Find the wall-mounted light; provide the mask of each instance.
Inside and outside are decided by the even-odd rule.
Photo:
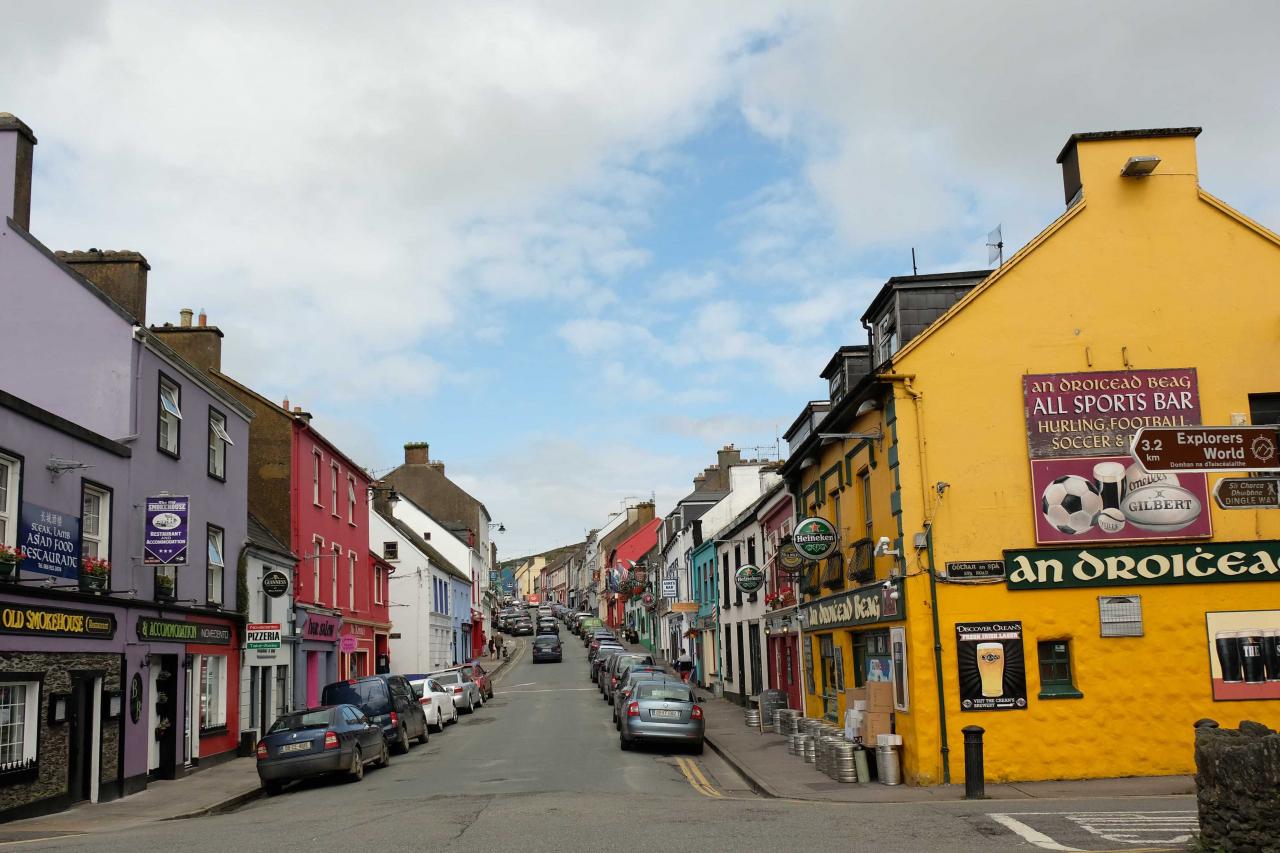
[[[387,487],[375,485],[368,486],[368,496],[370,501],[378,497],[383,497],[391,507],[393,507],[400,502],[400,497],[397,491],[392,487]]]
[[[1153,155],[1141,155],[1129,157],[1120,174],[1125,177],[1145,177],[1151,174],[1161,161],[1160,157]]]

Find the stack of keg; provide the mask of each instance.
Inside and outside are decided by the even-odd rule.
[[[781,735],[789,736],[797,732],[800,716],[800,712],[794,709],[784,708],[776,710],[775,717],[775,732]]]
[[[801,743],[803,759],[805,763],[815,763],[816,759],[816,742],[817,738],[812,734],[803,734]]]
[[[761,710],[757,707],[747,707],[744,714],[745,725],[749,728],[759,728],[761,721]]]
[[[839,782],[846,783],[859,782],[856,766],[855,754],[856,748],[853,742],[841,737],[834,742],[828,759],[829,763],[828,775]]]
[[[789,754],[796,755],[802,755],[802,741],[805,736],[802,732],[797,731],[787,735],[788,750]]]

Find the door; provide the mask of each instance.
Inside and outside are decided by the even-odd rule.
[[[841,688],[842,668],[838,649],[835,647],[832,634],[824,634],[819,636],[820,653],[821,691],[824,707],[824,716],[829,720],[835,721],[838,707],[838,694]]]
[[[763,680],[761,646],[759,626],[755,623],[748,623],[751,682],[751,692],[756,695],[763,690]]]
[[[69,748],[68,765],[68,795],[73,802],[90,799],[94,749],[94,704],[92,687],[95,680],[90,676],[74,675],[72,679],[72,690],[67,707]]]
[[[271,713],[272,673],[272,667],[268,666],[255,667],[258,678],[259,687],[258,692],[258,718],[260,735],[265,733],[273,721]]]
[[[747,677],[745,670],[745,660],[746,656],[745,651],[743,623],[739,621],[736,626],[737,662],[737,677],[738,691],[741,695],[746,693]]]
[[[306,676],[306,701],[308,709],[317,707],[319,703],[320,681],[320,653],[309,650],[306,654],[307,671]]]

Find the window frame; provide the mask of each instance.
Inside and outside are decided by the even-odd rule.
[[[358,564],[358,556],[355,550],[348,550],[348,605],[350,610],[356,611],[355,596],[355,583],[354,581]]]
[[[354,475],[348,474],[347,478],[348,494],[348,522],[352,527],[356,526],[355,512],[356,508],[356,481]]]
[[[98,552],[94,559],[102,559],[111,562],[111,523],[113,511],[113,489],[98,482],[81,478],[81,506],[80,547],[81,559],[85,557],[85,542],[91,541],[96,543]],[[87,515],[84,507],[85,499],[90,492],[96,492],[101,502],[98,514],[99,531],[96,538],[90,538],[87,533],[85,521]]]
[[[1039,699],[1058,699],[1083,698],[1083,694],[1076,686],[1074,680],[1074,669],[1072,665],[1071,638],[1062,638],[1037,640],[1037,670],[1040,681]],[[1057,675],[1046,677],[1046,667],[1065,667],[1065,678]],[[1057,657],[1057,650],[1051,649],[1050,655],[1046,658],[1045,649],[1059,644],[1065,647],[1061,657]]]
[[[235,445],[227,430],[228,418],[226,414],[211,404],[208,408],[208,423],[209,457],[207,461],[207,472],[208,476],[220,482],[226,482],[228,448]],[[221,471],[214,471],[215,452],[220,454]]]
[[[373,567],[373,572],[374,604],[381,605],[385,603],[382,587],[382,579],[385,574],[380,566],[375,563]]]
[[[312,594],[313,602],[319,604],[323,603],[320,590],[321,584],[321,571],[320,567],[325,547],[324,541],[322,537],[318,535],[313,535],[312,543],[313,549],[313,585]]]
[[[226,655],[202,654],[200,658],[199,695],[197,700],[199,717],[198,724],[200,736],[226,731],[228,724],[227,693],[229,673],[228,659]],[[208,710],[215,706],[209,701],[208,680],[205,674],[215,668],[210,666],[210,661],[218,661],[215,672],[216,703],[219,719],[212,723],[208,722]]]
[[[398,549],[399,541],[383,541],[383,559],[389,562],[397,562],[399,559]]]
[[[340,477],[340,469],[337,461],[330,462],[331,481],[330,485],[331,509],[332,516],[339,517],[338,504],[338,485]]]
[[[158,371],[156,429],[156,448],[161,453],[175,459],[181,459],[182,419],[181,407],[182,385],[163,371]],[[172,418],[174,422],[174,450],[167,448],[162,441],[160,428],[162,423],[166,422],[166,418]],[[174,412],[168,411],[164,405],[164,392],[166,385],[172,388],[174,392]]]
[[[334,542],[332,549],[331,557],[334,561],[331,578],[332,605],[336,610],[338,607],[338,575],[337,568],[342,555],[342,547],[340,543]]]
[[[313,504],[318,507],[323,507],[321,496],[321,489],[320,485],[323,462],[322,454],[319,449],[313,449],[312,453],[313,459]]]
[[[4,520],[4,534],[0,536],[0,544],[13,548],[17,543],[23,482],[22,476],[25,465],[25,457],[0,447],[0,461],[8,462],[10,469],[4,491],[6,502],[10,502],[10,508],[0,510],[0,520]]]
[[[224,590],[226,574],[226,550],[225,529],[209,523],[206,527],[206,602],[207,606],[222,608],[225,600]],[[221,559],[221,563],[215,563],[211,555],[212,548],[215,538],[215,532],[218,544],[218,555]],[[216,587],[213,582],[215,565],[218,573],[218,582]],[[209,593],[217,589],[217,601]]]
[[[38,771],[39,755],[39,734],[44,722],[41,718],[40,712],[43,705],[43,674],[28,672],[7,672],[0,676],[0,686],[20,686],[28,689],[24,699],[24,708],[22,752],[19,762],[24,766],[20,769],[16,768],[6,773],[6,782],[10,784],[32,781]]]

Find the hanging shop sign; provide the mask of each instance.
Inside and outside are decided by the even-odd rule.
[[[676,601],[671,603],[671,611],[681,613],[696,613],[700,608],[698,602],[694,601]]]
[[[1213,699],[1220,701],[1260,699],[1280,700],[1280,609],[1205,613]]]
[[[887,583],[875,583],[800,606],[802,617],[807,630],[814,631],[900,620],[905,618],[905,600],[903,596],[901,579],[896,578]]]
[[[838,534],[833,524],[822,517],[809,517],[799,522],[792,536],[791,542],[800,552],[804,559],[811,561],[819,561],[825,559],[837,548]]]
[[[656,597],[650,592],[645,592],[641,598],[642,605],[652,610],[656,602]]]
[[[1269,581],[1280,581],[1280,540],[1191,543],[1161,546],[1124,546],[1108,548],[1042,549],[1005,551],[1006,583],[1009,590],[1052,589],[1057,588]]]
[[[190,498],[186,496],[158,496],[145,498],[145,520],[143,565],[186,565],[188,550],[188,517]]]
[[[140,719],[143,707],[143,694],[141,674],[135,672],[130,680],[129,703],[129,715],[132,723],[137,724]]]
[[[272,570],[267,572],[263,575],[261,585],[264,593],[273,598],[278,598],[284,595],[289,591],[290,583],[288,576],[284,572],[277,570]]]
[[[664,598],[675,598],[678,594],[678,580],[674,578],[664,578],[661,582],[661,593]]]
[[[1131,436],[1140,429],[1199,425],[1200,413],[1196,371],[1184,369],[1039,374],[1022,377],[1037,543],[1044,544],[1192,538],[1208,537],[1213,533],[1205,475],[1201,473],[1151,473],[1130,455]]]
[[[137,620],[137,634],[139,639],[145,641],[158,641],[213,645],[230,645],[233,639],[231,627],[204,623],[148,618],[143,617]]]
[[[779,567],[789,573],[798,573],[805,565],[807,560],[793,541],[788,540],[779,548],[776,559]]]
[[[1147,471],[1172,473],[1203,471],[1226,472],[1280,472],[1280,453],[1277,446],[1277,429],[1273,426],[1179,426],[1175,427],[1142,427],[1133,436],[1132,455]]]
[[[101,639],[110,639],[114,637],[116,626],[115,616],[109,613],[71,610],[67,609],[19,604],[5,604],[0,607],[0,634],[12,634]]]
[[[735,573],[735,582],[738,589],[745,593],[753,593],[759,590],[765,581],[765,573],[760,567],[748,564],[738,568]]]
[[[323,642],[336,643],[341,625],[341,618],[319,614],[304,610],[305,619],[301,631],[303,639]]]
[[[1005,575],[1005,565],[1003,560],[982,560],[982,561],[948,562],[945,565],[947,579],[952,582],[990,582],[1003,579]]]
[[[1213,492],[1214,500],[1221,509],[1280,509],[1280,478],[1272,477],[1245,477],[1243,478],[1223,478],[1216,483]]]
[[[1020,621],[957,623],[956,628],[961,708],[965,711],[1000,710],[1019,710],[1027,707],[1025,667],[1022,638],[1022,626]]]
[[[350,654],[358,649],[358,638],[350,634],[344,634],[339,639],[339,650],[344,653]]]
[[[246,649],[278,649],[281,645],[281,625],[277,623],[251,623],[246,626]]]
[[[20,571],[73,580],[79,576],[80,560],[80,517],[24,502],[22,506],[18,534],[18,548],[23,552],[24,558],[20,565]]]

